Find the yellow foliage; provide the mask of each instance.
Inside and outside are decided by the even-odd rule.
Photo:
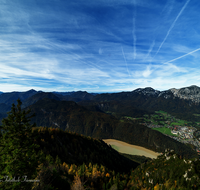
[[[64,162],[63,165],[64,169],[67,170],[68,173],[69,169],[69,165]]]
[[[97,171],[97,176],[100,177],[101,176],[101,172],[99,171]]]
[[[92,168],[92,165],[90,161],[89,166],[89,168]]]
[[[158,183],[154,186],[154,190],[159,190],[160,188],[159,189],[159,184]]]
[[[101,165],[100,170],[102,173],[105,173],[105,167]]]
[[[97,178],[98,177],[97,168],[95,167],[93,167],[92,172],[92,178]]]
[[[69,170],[68,171],[69,174],[73,174],[73,165],[71,165]]]
[[[90,173],[87,169],[85,172],[86,177],[89,177],[93,174],[91,173]]]
[[[74,181],[72,186],[71,189],[74,190],[84,190],[83,184],[80,179],[80,178],[76,172],[76,176],[74,177]]]
[[[169,180],[167,180],[165,184],[164,183],[165,187],[169,189],[171,186],[171,184]]]

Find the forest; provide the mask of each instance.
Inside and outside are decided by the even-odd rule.
[[[199,178],[200,164],[199,159],[195,158],[188,159],[182,156],[177,154],[172,150],[166,149],[163,154],[156,159],[143,161],[145,162],[139,163],[134,161],[128,156],[124,157],[101,140],[85,136],[77,133],[64,131],[60,129],[42,127],[38,127],[30,123],[30,119],[35,115],[30,115],[30,111],[21,110],[21,103],[19,99],[17,107],[13,104],[11,111],[8,113],[8,117],[3,119],[1,129],[0,147],[1,151],[0,156],[1,163],[0,184],[0,189],[14,189],[51,190],[55,189],[60,190],[73,189],[98,190],[117,189],[121,190],[144,189],[196,189],[200,188]]]

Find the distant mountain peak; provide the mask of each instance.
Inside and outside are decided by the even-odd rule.
[[[134,92],[141,94],[141,93],[145,95],[153,95],[154,96],[159,94],[161,92],[150,87],[146,87],[144,88],[139,88],[133,91]]]
[[[36,90],[32,89],[30,90],[26,91],[28,92],[38,92]]]
[[[200,87],[199,87],[195,85],[192,85],[188,87],[184,87],[179,89],[174,88],[170,89],[170,90],[173,94],[175,97],[178,97],[182,99],[191,100],[196,103],[199,103],[200,101]]]

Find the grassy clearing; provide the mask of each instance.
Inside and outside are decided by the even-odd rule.
[[[119,147],[115,145],[111,145],[112,148],[119,152]]]
[[[155,152],[140,146],[133,145],[126,143],[125,142],[113,139],[104,139],[104,143],[105,142],[108,144],[110,144],[112,148],[121,153],[125,154],[134,155],[138,155],[147,157],[152,158],[158,158],[156,157],[160,154]]]
[[[126,116],[126,118],[133,119],[132,117],[128,116]]]
[[[186,124],[185,121],[181,120],[179,121],[170,123],[172,124],[170,125],[174,125],[172,126],[177,125],[184,126]]]
[[[167,114],[168,113],[161,110],[159,111],[155,111],[155,113]]]
[[[156,130],[164,134],[166,134],[172,136],[178,136],[173,134],[172,134],[170,129],[168,128],[163,127],[161,128],[153,128],[153,130]]]

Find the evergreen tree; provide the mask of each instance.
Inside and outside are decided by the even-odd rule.
[[[31,111],[21,110],[21,106],[22,102],[18,99],[18,105],[16,106],[13,104],[10,112],[8,112],[8,117],[2,120],[2,126],[0,126],[1,131],[0,148],[0,168],[1,172],[0,174],[0,178],[3,182],[0,183],[0,189],[19,189],[24,190],[31,189],[32,183],[27,180],[33,180],[36,175],[37,171],[36,169],[41,160],[40,158],[42,157],[41,153],[36,154],[35,149],[39,148],[39,145],[34,144],[34,139],[32,131],[32,127],[35,127],[35,124],[30,126],[30,119],[35,115],[28,116]],[[9,182],[5,181],[5,176],[8,176],[7,179],[13,179],[15,182]]]

